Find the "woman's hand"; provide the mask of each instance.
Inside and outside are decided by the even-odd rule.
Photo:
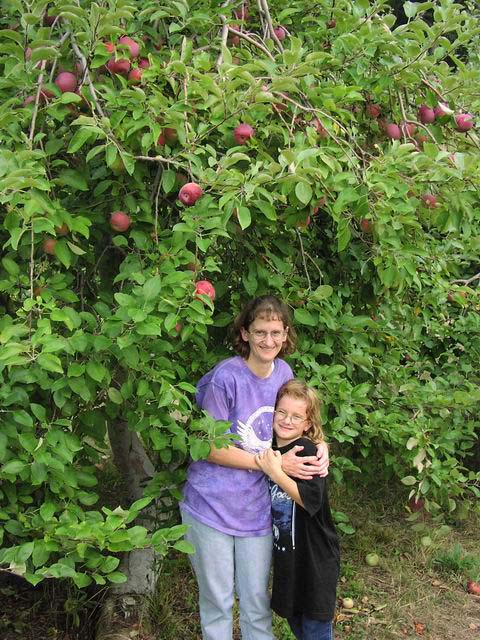
[[[282,465],[282,457],[279,451],[275,451],[271,449],[267,449],[255,455],[255,461],[260,469],[273,480],[283,474]]]
[[[282,470],[289,476],[299,479],[310,480],[314,475],[318,475],[323,478],[328,474],[329,458],[328,445],[324,442],[317,444],[317,456],[307,456],[303,457],[296,455],[299,451],[303,450],[303,446],[297,445],[291,449],[281,457],[282,461]]]

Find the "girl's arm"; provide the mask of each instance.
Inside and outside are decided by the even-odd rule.
[[[304,507],[298,488],[297,483],[284,472],[282,468],[282,456],[279,451],[275,451],[271,449],[268,449],[256,455],[255,460],[259,468],[266,474],[288,494],[296,503],[302,507]]]

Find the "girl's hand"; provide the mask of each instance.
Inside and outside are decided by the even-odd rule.
[[[297,445],[282,456],[282,470],[289,476],[299,479],[310,480],[314,475],[318,475],[323,478],[328,474],[329,458],[328,445],[324,442],[317,444],[317,456],[307,456],[303,457],[296,455],[299,451],[303,450],[303,446]]]
[[[280,452],[268,449],[259,453],[255,456],[255,460],[259,468],[272,479],[283,473],[282,468],[282,457]]]

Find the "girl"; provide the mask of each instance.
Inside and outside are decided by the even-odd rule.
[[[287,306],[272,296],[263,296],[250,301],[234,322],[234,344],[239,355],[223,361],[201,379],[197,387],[197,403],[214,418],[231,422],[230,432],[238,434],[238,442],[233,446],[212,450],[207,460],[193,462],[189,467],[181,505],[182,521],[190,526],[186,537],[197,549],[191,558],[199,587],[200,616],[204,640],[229,640],[232,636],[232,612],[234,597],[234,583],[239,597],[240,623],[243,640],[273,640],[268,593],[268,582],[271,557],[271,530],[270,501],[267,484],[255,461],[255,454],[271,446],[273,409],[278,389],[293,376],[289,365],[278,357],[295,349],[295,338]],[[307,457],[296,456],[301,447],[291,450],[281,461],[288,474],[297,477],[311,477],[312,473],[325,473],[328,466],[328,452],[322,447],[322,457],[319,462],[315,451]]]
[[[270,478],[270,485],[273,527],[274,568],[271,607],[279,615],[286,618],[296,638],[300,640],[331,640],[336,597],[336,588],[339,572],[339,546],[329,506],[326,484],[326,478],[315,476],[309,480],[294,480],[282,467],[282,456],[299,444],[304,447],[301,455],[312,455],[316,450],[314,442],[323,440],[320,418],[320,404],[315,391],[298,380],[290,380],[279,389],[273,420],[274,447],[257,454],[256,459],[259,466]]]

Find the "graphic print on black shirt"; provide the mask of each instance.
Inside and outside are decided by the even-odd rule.
[[[294,524],[296,503],[292,500],[288,494],[275,483],[270,483],[271,502],[273,529],[273,547],[275,551],[284,552],[295,548],[294,531]]]
[[[339,574],[339,548],[335,528],[330,511],[326,486],[326,479],[316,476],[310,480],[295,480],[304,508],[296,504],[285,491],[274,482],[269,481],[272,506],[274,565],[273,585],[271,607],[279,616],[288,617],[304,614],[310,618],[326,621],[333,619],[336,599],[336,586]],[[281,448],[275,447],[283,454],[296,445],[300,445],[305,448],[298,455],[303,456],[316,455],[316,448],[313,442],[306,438],[300,438]]]

